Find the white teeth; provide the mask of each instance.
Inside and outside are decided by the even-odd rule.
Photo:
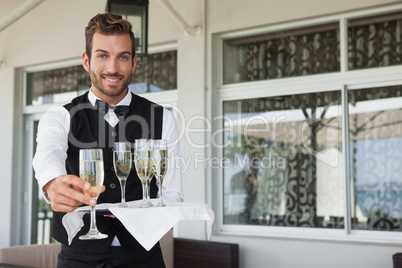
[[[120,79],[116,79],[104,78],[109,81],[114,82],[118,81]]]

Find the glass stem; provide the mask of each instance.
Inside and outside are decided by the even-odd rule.
[[[96,233],[98,232],[96,224],[96,217],[95,206],[91,206],[90,219],[90,232],[92,233]]]
[[[147,202],[150,203],[150,182],[151,181],[147,180]]]
[[[162,201],[163,200],[162,197],[162,179],[160,176],[158,182],[159,193],[159,197]]]
[[[126,184],[126,180],[120,180],[121,192],[121,202],[122,204],[126,203],[125,196],[125,190]]]
[[[147,191],[148,193],[147,186],[147,182],[143,182],[142,184],[143,194],[143,202],[146,202],[147,200]]]

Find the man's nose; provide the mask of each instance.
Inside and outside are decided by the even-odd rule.
[[[107,70],[108,72],[113,74],[114,73],[118,73],[119,69],[118,63],[117,60],[111,57],[108,63]]]

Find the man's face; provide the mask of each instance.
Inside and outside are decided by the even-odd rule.
[[[131,80],[131,77],[134,72],[136,64],[136,56],[132,61],[131,42],[129,34],[119,35],[103,35],[95,32],[92,42],[92,51],[90,63],[86,53],[83,54],[83,67],[89,72],[92,83],[92,89],[96,96],[97,96],[109,104],[117,104],[126,94],[126,90]]]

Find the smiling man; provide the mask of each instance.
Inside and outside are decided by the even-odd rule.
[[[131,77],[136,67],[137,57],[132,51],[130,36],[128,33],[116,35],[106,35],[96,32],[92,37],[92,48],[88,48],[89,52],[84,52],[82,56],[84,69],[89,72],[92,83],[92,90],[95,95],[109,104],[115,105],[116,104],[123,99],[127,92],[128,86],[131,80]]]
[[[179,158],[178,137],[177,124],[171,112],[160,106],[130,92],[129,85],[136,66],[135,41],[131,24],[119,15],[105,13],[94,16],[85,29],[86,49],[82,56],[83,66],[90,76],[92,84],[91,89],[62,107],[55,106],[49,109],[41,119],[38,128],[36,153],[33,162],[36,177],[46,200],[51,204],[53,211],[52,236],[63,245],[58,260],[58,267],[165,267],[159,243],[147,251],[136,241],[117,218],[101,216],[96,217],[97,226],[100,232],[107,234],[107,238],[100,240],[78,240],[79,235],[87,233],[89,226],[89,215],[84,215],[84,226],[70,244],[62,220],[65,213],[73,211],[82,205],[93,205],[97,202],[82,193],[91,186],[79,177],[79,149],[102,148],[104,163],[104,178],[103,193],[98,197],[97,203],[120,203],[121,194],[118,180],[113,169],[112,150],[114,143],[123,141],[132,143],[140,138],[166,139],[169,145],[169,162]],[[163,187],[164,198],[179,202],[183,200],[180,165],[170,165],[165,177]],[[135,171],[131,171],[126,184],[126,201],[142,199],[142,188],[141,183]],[[151,197],[156,197],[157,188],[154,179],[151,185]]]

